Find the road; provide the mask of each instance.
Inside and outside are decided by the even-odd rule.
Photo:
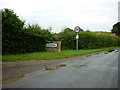
[[[5,88],[9,87],[10,88],[118,88],[118,53],[116,49],[115,51],[108,53],[102,53],[90,56],[86,56],[74,59],[75,60],[65,62],[61,64],[66,64],[66,66],[64,67],[59,68],[55,70],[44,70],[32,73],[31,73],[27,75],[23,78],[11,83],[2,86]]]

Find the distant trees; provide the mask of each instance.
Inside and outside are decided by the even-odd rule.
[[[117,23],[113,25],[113,29],[111,31],[112,33],[116,33],[116,35],[120,36],[120,22],[117,22]]]

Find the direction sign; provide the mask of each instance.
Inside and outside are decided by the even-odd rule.
[[[77,26],[74,28],[74,32],[79,33],[81,29],[79,28],[81,27]]]

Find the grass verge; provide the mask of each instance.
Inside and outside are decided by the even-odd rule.
[[[60,52],[42,52],[28,53],[24,54],[12,55],[3,55],[2,57],[2,61],[13,61],[28,60],[48,60],[55,59],[66,58],[70,57],[83,55],[95,52],[98,52],[108,50],[116,47],[107,47],[107,48],[93,49],[88,49],[74,50],[64,50]]]

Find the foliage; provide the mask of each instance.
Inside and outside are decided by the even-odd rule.
[[[37,24],[33,25],[28,25],[28,27],[24,28],[23,29],[24,23],[25,22],[19,19],[19,18],[12,10],[8,9],[4,9],[0,12],[2,12],[2,25],[3,25],[2,29],[3,33],[2,38],[3,39],[2,42],[2,54],[15,54],[24,53],[40,51],[44,51],[45,49],[45,44],[47,40],[51,40],[52,38],[52,36],[49,30],[47,29],[43,29],[38,25]]]
[[[4,53],[8,53],[12,51],[14,52],[15,45],[18,43],[20,42],[16,42],[17,40],[16,36],[17,38],[19,33],[19,32],[23,30],[24,22],[25,21],[20,20],[18,16],[16,15],[17,14],[12,11],[14,10],[7,9],[3,9],[2,11],[1,9],[2,17],[2,48],[3,46],[2,51],[3,55]]]
[[[59,40],[63,41],[62,42],[62,48],[65,49],[75,49],[75,42],[76,38],[75,40],[75,34],[72,29],[69,29],[67,28],[65,29],[61,32],[58,34]]]
[[[76,47],[76,34],[72,29],[68,28],[66,28],[61,32],[57,34],[55,33],[52,34],[51,31],[52,28],[46,29],[41,28],[38,24],[35,24],[29,25],[25,27],[25,21],[20,20],[16,13],[12,12],[14,11],[10,9],[4,9],[0,11],[1,14],[2,12],[2,54],[14,54],[27,53],[32,52],[45,51],[45,45],[47,40],[61,40],[62,42],[62,49],[75,49]],[[99,35],[96,33],[91,32],[87,31],[86,32],[82,30],[79,34],[79,49],[85,49],[98,48],[105,47],[116,46],[120,45],[120,38],[118,37],[114,37],[103,35]],[[118,26],[119,22],[118,24],[115,24],[113,28],[116,28],[120,30]],[[117,33],[119,34],[119,30]]]
[[[26,32],[32,35],[37,36],[43,38],[47,41],[48,40],[53,40],[53,36],[50,31],[51,31],[51,27],[50,29],[43,29],[37,24],[31,24],[33,25],[28,25],[27,29],[26,27]]]
[[[16,13],[12,12],[14,11],[10,9],[3,9],[2,11],[1,9],[2,15],[2,27],[3,33],[6,32],[4,33],[9,32],[9,33],[12,32],[12,33],[17,31],[23,29],[24,23],[24,21],[20,20],[18,16],[17,17]]]
[[[116,35],[120,36],[120,22],[117,22],[117,23],[113,25],[113,29],[112,30],[111,29],[112,33],[116,33]]]
[[[112,36],[108,36],[103,34],[100,35],[96,33],[81,31],[79,34],[79,49],[85,49],[100,48],[105,47],[116,46],[120,45],[120,43],[118,43],[118,39],[119,41],[120,39],[119,37]],[[64,29],[63,31],[58,34],[59,38],[59,40],[63,41],[62,42],[62,49],[75,49],[76,45],[76,33],[71,30],[68,30]]]

